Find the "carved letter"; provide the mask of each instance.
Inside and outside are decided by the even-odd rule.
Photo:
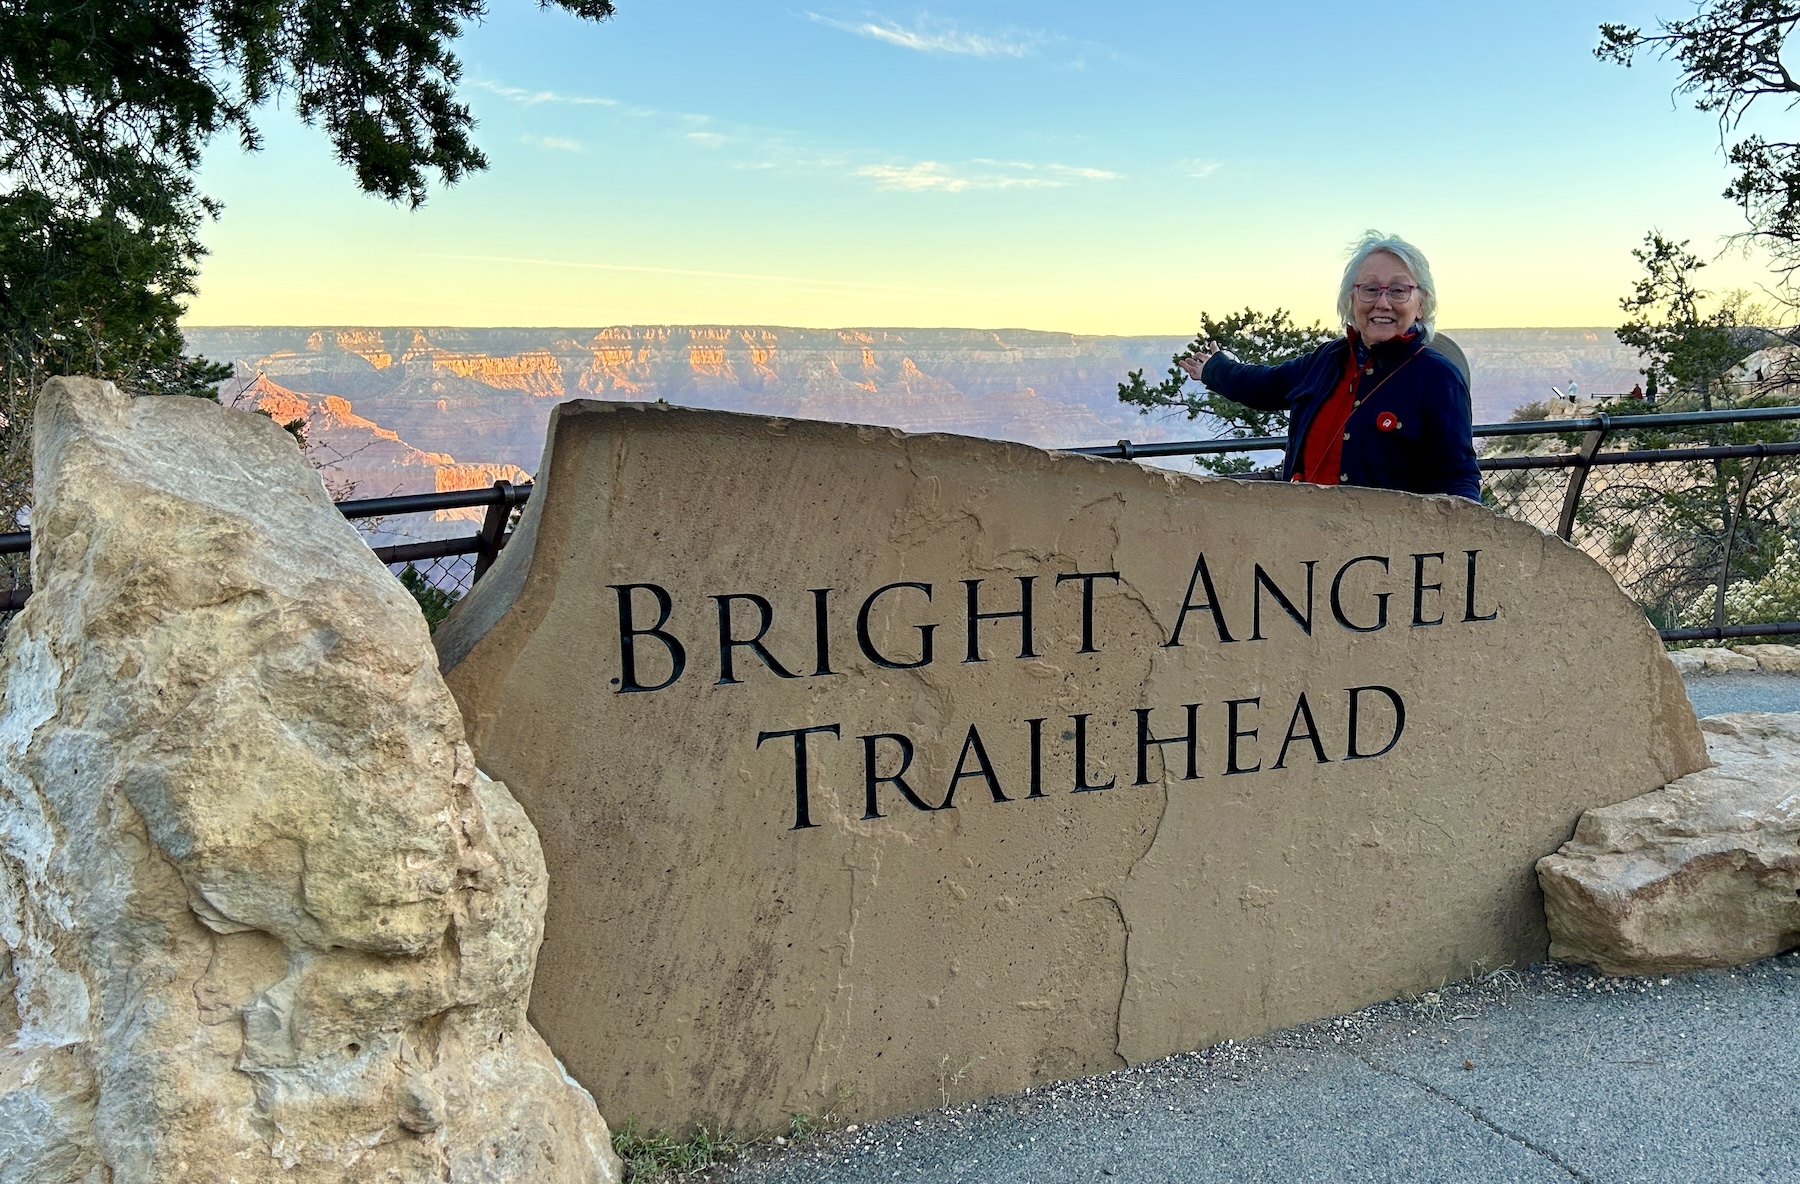
[[[1297,623],[1305,635],[1311,635],[1314,600],[1315,572],[1318,561],[1305,561],[1306,581],[1306,610],[1303,615],[1281,590],[1268,576],[1260,564],[1254,565],[1254,588],[1253,631],[1251,640],[1262,640],[1261,623],[1262,592],[1266,588],[1289,617]]]
[[[1225,775],[1253,773],[1261,770],[1260,759],[1256,765],[1246,768],[1238,764],[1238,741],[1242,738],[1248,738],[1254,741],[1258,734],[1257,729],[1244,730],[1239,728],[1239,708],[1246,704],[1256,707],[1260,707],[1260,698],[1251,698],[1227,701],[1228,717],[1228,759]]]
[[[759,749],[767,740],[792,736],[794,743],[796,810],[796,821],[793,830],[813,828],[819,825],[810,821],[809,804],[809,770],[806,737],[811,734],[828,732],[834,736],[841,734],[838,724],[811,727],[759,733],[756,745]]]
[[[1116,784],[1116,775],[1103,784],[1089,784],[1087,780],[1087,723],[1089,713],[1071,716],[1074,724],[1075,766],[1075,793],[1098,791],[1112,789]]]
[[[1184,602],[1170,639],[1162,648],[1173,648],[1181,645],[1181,634],[1186,616],[1192,611],[1203,609],[1210,611],[1221,642],[1228,643],[1236,640],[1229,633],[1211,576],[1202,551],[1199,555],[1184,598]],[[1196,582],[1202,584],[1207,600],[1196,605],[1192,598]]]
[[[1021,622],[1021,659],[1039,657],[1033,648],[1032,607],[1032,590],[1035,577],[1020,575],[1021,607],[1018,611],[984,613],[979,611],[979,586],[983,581],[979,579],[963,580],[967,591],[967,655],[963,662],[968,663],[984,661],[979,652],[978,626],[980,621],[1018,618]]]
[[[1464,551],[1467,558],[1467,576],[1465,590],[1465,611],[1464,622],[1479,622],[1495,620],[1498,615],[1498,607],[1488,614],[1478,616],[1475,611],[1477,575],[1477,557],[1480,549]]]
[[[1364,555],[1352,559],[1344,564],[1334,578],[1330,597],[1333,614],[1338,623],[1347,630],[1364,633],[1378,631],[1386,627],[1388,616],[1388,600],[1392,593],[1384,592],[1377,594],[1378,614],[1376,622],[1373,626],[1359,626],[1347,618],[1341,602],[1341,586],[1347,573],[1358,564],[1366,562],[1378,563],[1385,574],[1389,569],[1389,560],[1386,556]]]
[[[967,778],[980,778],[984,780],[994,801],[999,802],[1011,801],[1003,792],[976,727],[971,725],[943,803],[938,809],[950,809],[960,781]],[[965,771],[964,766],[972,750],[978,766],[973,770]]]
[[[720,677],[714,685],[734,684],[743,681],[734,675],[733,652],[738,647],[748,648],[755,654],[777,675],[784,678],[799,677],[784,667],[761,641],[772,625],[773,610],[769,602],[760,595],[744,594],[713,595],[718,607]],[[737,601],[745,601],[753,605],[760,613],[760,623],[753,637],[742,640],[733,636],[731,605]]]
[[[1301,692],[1276,762],[1270,768],[1281,769],[1285,767],[1285,760],[1289,747],[1295,740],[1304,739],[1310,742],[1314,750],[1317,763],[1330,763],[1319,736],[1317,726],[1304,692]],[[1304,717],[1305,731],[1296,733],[1295,726]]]
[[[1423,618],[1423,598],[1426,591],[1435,591],[1441,594],[1442,582],[1428,584],[1424,582],[1424,568],[1426,559],[1435,559],[1441,564],[1444,558],[1444,552],[1413,554],[1415,569],[1413,584],[1414,594],[1413,618],[1411,623],[1413,627],[1437,625],[1442,624],[1444,619],[1441,613],[1435,620],[1427,620]]]
[[[932,633],[937,626],[933,624],[916,626],[921,634],[921,657],[911,662],[894,662],[876,650],[869,632],[869,617],[878,598],[891,590],[909,588],[923,591],[928,602],[932,599],[932,588],[930,584],[915,582],[898,582],[886,585],[871,593],[860,609],[857,620],[857,637],[862,652],[876,665],[891,669],[914,669],[928,665],[932,660]]]
[[[1152,709],[1146,708],[1134,709],[1137,717],[1137,778],[1134,784],[1139,785],[1149,784],[1147,756],[1150,746],[1160,747],[1175,743],[1186,742],[1186,772],[1183,780],[1198,780],[1197,761],[1198,752],[1197,717],[1200,704],[1184,704],[1187,715],[1187,731],[1185,737],[1156,738],[1152,735],[1149,722]]]
[[[831,675],[835,673],[830,667],[829,639],[827,609],[827,598],[833,588],[819,588],[810,590],[814,598],[815,606],[815,646],[816,660],[815,677]]]
[[[608,585],[617,592],[620,645],[620,684],[617,693],[656,691],[672,685],[685,670],[686,654],[680,641],[662,628],[668,621],[672,611],[672,598],[664,588],[655,584]],[[665,646],[671,660],[671,671],[665,680],[654,685],[645,685],[638,682],[635,646],[637,637],[654,637]],[[650,590],[659,607],[659,614],[655,624],[641,630],[635,626],[631,595],[638,589]]]
[[[1027,719],[1030,753],[1030,772],[1028,797],[1037,798],[1047,796],[1042,789],[1042,726],[1047,721],[1043,718]]]
[[[1097,579],[1108,579],[1118,582],[1121,577],[1118,571],[1098,573],[1077,573],[1059,574],[1056,578],[1057,587],[1069,580],[1082,580],[1082,642],[1078,653],[1097,652],[1093,639],[1093,581]]]
[[[877,806],[877,786],[883,783],[893,784],[907,801],[918,810],[929,812],[935,809],[919,798],[903,777],[914,759],[914,745],[908,737],[898,734],[874,734],[861,737],[865,750],[865,773],[866,809],[864,821],[883,817]],[[876,776],[877,763],[876,744],[883,739],[896,742],[900,752],[900,768],[890,776]]]
[[[1349,688],[1350,700],[1348,719],[1348,750],[1345,760],[1367,759],[1382,756],[1395,747],[1404,729],[1406,716],[1403,702],[1398,693],[1391,688],[1377,685]],[[1395,714],[1394,731],[1386,743],[1379,751],[1365,753],[1358,750],[1359,699],[1362,692],[1377,692],[1388,698],[1393,706]]]

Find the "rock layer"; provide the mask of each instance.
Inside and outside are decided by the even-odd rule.
[[[267,419],[184,398],[132,400],[98,381],[57,380],[44,390],[36,424],[33,597],[5,638],[0,747],[0,1181],[608,1181],[619,1178],[604,1121],[525,1019],[547,888],[536,833],[505,787],[477,773],[415,605],[341,518],[285,433]]]
[[[1715,766],[1683,777],[1660,790],[1584,814],[1571,841],[1538,863],[1555,958],[1585,963],[1611,974],[1635,975],[1742,964],[1800,946],[1800,716],[1748,713],[1700,720]]]

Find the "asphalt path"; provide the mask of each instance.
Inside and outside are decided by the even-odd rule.
[[[914,1181],[1055,1184],[1066,1181],[1201,1182],[1401,1181],[1562,1182],[1796,1181],[1800,1168],[1800,955],[1787,955],[1745,968],[1645,979],[1609,979],[1577,967],[1544,964],[1248,1041],[1220,1046],[1099,1077],[1041,1087],[1017,1095],[822,1134],[788,1148],[759,1147],[748,1160],[710,1177],[735,1184]]]
[[[1789,713],[1800,712],[1800,675],[1743,672],[1712,675],[1693,675],[1685,679],[1690,699],[1698,715],[1705,716],[1733,712],[1756,711]]]
[[[760,1142],[742,1160],[707,1177],[731,1184],[869,1183],[899,1181],[1058,1184],[1065,1181],[1220,1182],[1590,1182],[1800,1181],[1800,955],[1799,951],[1748,967],[1650,978],[1611,979],[1581,967],[1550,964],[1509,971],[1244,1042],[1229,1043],[1103,1076],[1045,1086],[1001,1098],[820,1133],[786,1146]],[[1800,710],[1800,676],[1748,675],[1697,676],[1688,682],[1697,711]]]

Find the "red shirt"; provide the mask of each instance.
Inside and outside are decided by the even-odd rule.
[[[1363,375],[1356,334],[1352,330],[1349,335],[1351,348],[1347,351],[1344,371],[1332,393],[1319,408],[1302,443],[1300,463],[1291,480],[1324,485],[1340,484],[1342,448],[1348,420],[1360,402],[1358,396]],[[1415,329],[1395,339],[1400,342],[1411,342],[1418,335]]]
[[[1323,403],[1310,426],[1302,447],[1301,463],[1292,480],[1324,485],[1339,484],[1341,456],[1345,425],[1355,407],[1359,375],[1359,365],[1354,346],[1346,354],[1346,367],[1333,392]]]

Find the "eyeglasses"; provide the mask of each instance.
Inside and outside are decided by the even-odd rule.
[[[1419,285],[1405,284],[1386,286],[1367,284],[1356,286],[1354,290],[1362,303],[1374,305],[1385,292],[1391,303],[1398,305],[1406,302],[1419,287]]]

